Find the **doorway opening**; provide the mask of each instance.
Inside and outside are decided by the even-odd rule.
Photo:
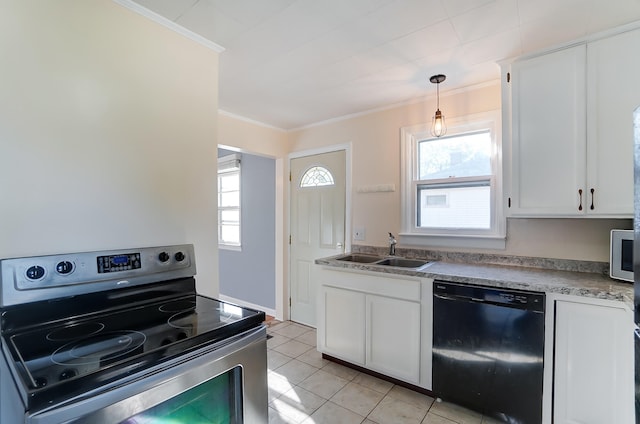
[[[316,327],[316,298],[318,279],[315,259],[340,254],[350,249],[350,219],[350,198],[347,194],[351,186],[350,175],[350,146],[337,146],[323,151],[303,152],[290,157],[289,224],[290,229],[289,264],[289,316],[292,321],[298,322],[312,327]]]

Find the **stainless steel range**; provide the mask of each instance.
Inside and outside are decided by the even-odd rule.
[[[0,363],[0,423],[7,423],[227,423],[266,423],[268,419],[267,405],[266,336],[263,312],[236,306],[197,294],[195,288],[195,258],[192,244],[7,259],[0,261],[1,291],[0,295],[2,359]]]

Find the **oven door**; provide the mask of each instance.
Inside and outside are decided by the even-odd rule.
[[[114,423],[138,424],[143,423],[175,422],[195,424],[202,423],[268,423],[267,390],[266,329],[262,326],[244,333],[231,343],[214,349],[206,347],[192,353],[160,371],[147,372],[124,384],[107,391],[28,416],[26,422],[32,424],[73,423],[77,424]]]

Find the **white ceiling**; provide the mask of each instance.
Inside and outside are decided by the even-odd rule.
[[[448,77],[440,86],[441,92],[498,79],[499,73],[498,61],[545,48],[640,19],[640,0],[134,0],[139,4],[227,49],[220,55],[219,106],[223,111],[283,129],[293,129],[330,119],[390,105],[433,94],[435,86],[428,81],[431,75],[442,73]]]

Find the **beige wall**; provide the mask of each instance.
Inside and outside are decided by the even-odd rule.
[[[600,261],[609,263],[609,244],[610,230],[614,228],[632,229],[632,219],[508,219],[507,232],[507,253],[512,255]]]
[[[386,245],[389,231],[397,235],[400,228],[400,128],[424,123],[430,121],[430,117],[436,109],[435,98],[430,97],[421,102],[397,107],[305,129],[292,133],[292,151],[298,151],[342,143],[352,143],[352,228],[363,227],[366,232],[366,240],[357,244]],[[466,91],[455,94],[441,96],[440,105],[446,119],[469,114],[500,109],[500,85],[496,82],[473,91]],[[393,184],[396,191],[390,192],[358,193],[358,188],[379,184]]]
[[[294,132],[290,135],[291,151],[300,151],[350,142],[353,150],[352,161],[353,186],[352,199],[352,228],[365,227],[366,241],[353,243],[381,246],[387,245],[387,232],[398,233],[400,228],[400,128],[429,122],[436,107],[434,97],[429,97],[422,102],[403,106],[312,127]],[[570,219],[508,219],[506,249],[491,252],[511,255],[604,261],[608,261],[608,241],[610,228],[630,228],[632,220]],[[445,94],[441,96],[440,106],[447,119],[501,108],[500,87],[496,80],[495,84],[489,84],[469,91]],[[357,193],[358,187],[379,184],[395,184],[395,192]]]
[[[212,295],[218,294],[216,207],[216,145],[218,54],[108,0],[4,0],[0,8],[0,54],[2,64],[0,87],[0,257],[9,257],[179,243],[194,243],[197,255],[199,291]]]
[[[249,153],[276,158],[285,158],[289,152],[289,133],[281,130],[254,123],[234,117],[224,113],[220,113],[218,117],[218,141],[220,145],[233,147]]]

